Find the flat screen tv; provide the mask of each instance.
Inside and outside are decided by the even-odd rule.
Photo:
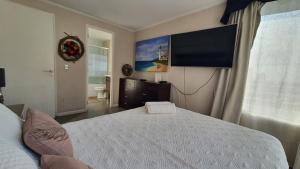
[[[227,26],[221,27],[216,28],[185,33],[172,35],[171,38],[171,66],[190,66],[217,67],[232,67],[235,44],[237,25],[231,25]]]

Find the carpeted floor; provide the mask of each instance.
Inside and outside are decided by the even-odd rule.
[[[94,98],[90,98],[92,99],[89,99],[88,110],[87,112],[83,113],[65,116],[58,117],[54,118],[60,123],[64,123],[76,121],[95,117],[108,114],[119,112],[124,110],[123,108],[115,107],[109,107],[109,103],[106,99],[98,100]]]

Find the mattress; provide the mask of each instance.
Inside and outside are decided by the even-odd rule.
[[[82,161],[96,169],[288,169],[288,163],[281,143],[274,137],[264,133],[246,128],[186,110],[178,108],[176,113],[172,114],[146,114],[143,107],[118,113],[66,124],[64,126],[70,135],[74,150],[74,157]]]

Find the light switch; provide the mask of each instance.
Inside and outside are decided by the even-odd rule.
[[[66,64],[64,67],[65,70],[69,70],[69,65]]]

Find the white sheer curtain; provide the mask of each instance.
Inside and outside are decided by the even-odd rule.
[[[252,1],[245,9],[234,12],[230,17],[229,24],[237,24],[237,34],[235,50],[235,54],[233,63],[233,67],[230,69],[221,69],[220,74],[210,115],[213,117],[219,118],[226,121],[234,123],[238,123],[240,119],[241,115],[242,102],[246,81],[248,67],[252,45],[255,38],[256,34],[261,18],[261,8],[266,4],[259,1]]]
[[[263,15],[251,53],[247,80],[246,85],[244,103],[242,109],[244,113],[270,118],[297,125],[300,125],[300,10],[288,12],[264,16]]]
[[[240,124],[244,126],[266,132],[278,138],[282,143],[285,149],[290,165],[293,165],[298,146],[300,139],[300,10],[292,11],[263,16],[261,21],[251,53],[242,111]]]

